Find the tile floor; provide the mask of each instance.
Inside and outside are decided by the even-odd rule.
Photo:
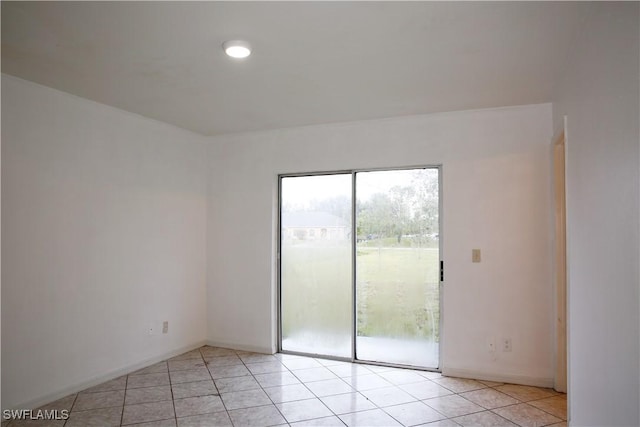
[[[11,421],[8,426],[121,426],[129,425],[154,427],[213,426],[427,426],[566,426],[566,396],[548,389],[447,377],[436,373],[349,363],[281,354],[267,355],[206,346],[64,398],[42,408],[71,410],[68,421],[48,422]]]

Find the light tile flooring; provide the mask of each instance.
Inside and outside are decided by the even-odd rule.
[[[282,354],[266,355],[206,346],[69,396],[44,407],[48,409],[71,410],[68,421],[48,422],[12,421],[8,425],[12,427],[31,425],[76,427],[129,425],[154,427],[197,426],[364,426],[542,426],[549,425],[566,426],[566,396],[548,389],[447,377],[437,373],[350,363]]]

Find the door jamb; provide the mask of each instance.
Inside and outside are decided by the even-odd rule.
[[[567,279],[567,254],[566,191],[566,117],[563,128],[552,142],[553,189],[554,239],[554,275],[553,279],[556,303],[554,324],[556,343],[554,386],[555,390],[562,392],[567,392],[567,308],[568,304]]]

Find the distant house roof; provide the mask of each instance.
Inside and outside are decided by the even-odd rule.
[[[282,228],[297,227],[311,228],[330,227],[348,227],[347,221],[335,215],[324,212],[282,212]]]

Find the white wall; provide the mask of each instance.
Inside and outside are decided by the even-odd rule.
[[[444,257],[446,265],[443,336],[445,371],[454,374],[546,385],[553,384],[553,316],[550,258],[550,177],[551,105],[546,104],[511,108],[451,113],[282,130],[213,138],[210,153],[208,284],[208,335],[211,342],[272,352],[275,347],[275,263],[277,176],[281,173],[418,165],[443,164],[444,240]],[[498,352],[495,359],[487,352],[487,337],[511,337],[514,345],[511,353]],[[482,248],[483,263],[471,264],[471,248]]]
[[[2,76],[2,363],[2,407],[30,407],[132,367],[205,341],[206,337],[206,259],[206,140],[192,133],[5,75]],[[169,334],[149,336],[145,333],[149,321],[169,320]]]
[[[569,304],[568,310],[569,344],[569,414],[572,425],[640,426],[639,279],[639,129],[639,7],[638,2],[595,4],[584,22],[554,101],[554,124],[560,129],[563,116],[568,115],[567,168],[567,197]]]

